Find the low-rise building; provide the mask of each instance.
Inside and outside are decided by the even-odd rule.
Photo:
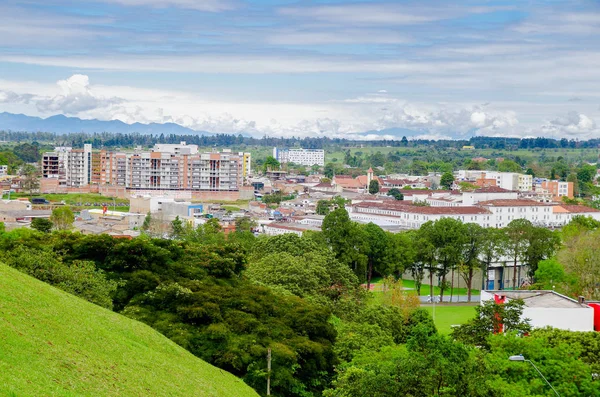
[[[533,328],[540,328],[551,327],[559,329],[574,331],[594,331],[594,309],[586,304],[583,300],[579,301],[560,294],[554,291],[525,290],[503,291],[481,291],[481,304],[487,301],[494,300],[498,303],[505,303],[514,299],[519,299],[523,300],[524,304],[522,319],[529,319]]]

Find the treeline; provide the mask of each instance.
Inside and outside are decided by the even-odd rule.
[[[0,131],[6,141],[19,143],[28,142],[37,142],[80,147],[89,142],[96,148],[108,148],[131,147],[139,145],[146,147],[152,146],[157,143],[177,143],[184,141],[204,147],[211,146],[231,146],[300,147],[314,149],[325,149],[333,146],[340,147],[379,147],[383,146],[400,147],[413,147],[426,146],[443,149],[448,148],[460,149],[464,146],[473,146],[477,149],[497,149],[502,150],[564,148],[598,148],[600,144],[600,139],[578,140],[573,139],[527,138],[473,137],[469,139],[449,140],[408,139],[404,136],[393,140],[380,140],[368,141],[322,137],[318,138],[310,137],[301,138],[297,137],[284,138],[264,136],[260,138],[251,137],[240,134],[217,134],[211,135],[189,134],[143,134],[135,133],[129,134],[105,132],[88,133],[80,132],[75,132],[68,134],[59,134],[47,132]]]
[[[485,267],[486,241],[507,241],[506,247],[520,247],[525,262],[541,261],[538,269],[548,274],[555,250],[527,250],[541,241],[555,242],[556,234],[542,235],[531,224],[513,225],[496,239],[486,233],[474,240],[474,233],[497,229],[481,229],[457,221],[444,219],[409,233],[390,234],[373,224],[361,225],[351,222],[345,210],[338,208],[325,217],[322,232],[306,232],[301,238],[293,234],[254,237],[251,220],[237,221],[237,230],[225,236],[214,218],[196,229],[174,220],[169,240],[144,235],[131,240],[59,231],[21,229],[0,233],[0,261],[96,304],[146,323],[201,358],[238,376],[264,396],[269,375],[272,396],[320,397],[409,395],[416,396],[479,396],[546,395],[547,391],[531,367],[508,361],[509,355],[522,354],[534,361],[563,396],[600,395],[600,383],[591,376],[600,369],[600,334],[563,332],[550,330],[530,332],[529,324],[521,319],[522,304],[502,306],[492,302],[474,312],[474,318],[449,336],[439,335],[428,312],[420,308],[417,295],[402,288],[402,272],[429,265],[434,272],[463,271],[465,266]],[[564,233],[591,245],[585,236],[596,237],[598,223],[579,217]],[[385,289],[377,300],[360,283],[385,275]],[[508,334],[493,336],[502,318]],[[272,373],[267,373],[267,349],[272,350]],[[577,287],[573,272],[565,281]]]

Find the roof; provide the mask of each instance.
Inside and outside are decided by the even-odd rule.
[[[496,186],[488,186],[484,187],[478,188],[473,191],[475,193],[505,193],[514,192],[516,191],[506,189]]]
[[[557,209],[561,208],[565,210],[564,212],[571,213],[596,213],[600,212],[600,210],[593,208],[581,205],[562,205],[555,207],[555,212],[563,212]]]
[[[525,290],[507,291],[503,290],[501,291],[487,291],[487,292],[507,297],[509,299],[522,299],[524,302],[526,307],[535,308],[576,308],[589,307],[585,304],[581,304],[576,300],[555,292],[556,291],[540,290]]]
[[[26,218],[45,217],[49,217],[52,215],[52,211],[48,210],[4,210],[0,212],[0,213],[17,218]]]
[[[484,206],[497,207],[514,207],[537,206],[555,206],[557,203],[545,203],[533,200],[525,199],[498,199],[496,200],[491,200],[479,202],[478,205]]]
[[[270,227],[287,230],[294,231],[300,231],[302,232],[308,230],[317,231],[321,231],[321,228],[312,225],[296,223],[274,222],[275,223],[266,224],[265,227]]]
[[[374,202],[363,202],[353,205],[353,207],[366,208],[379,208],[385,210],[394,210],[402,212],[437,215],[466,215],[489,214],[490,210],[476,206],[437,207],[416,205],[402,201],[395,201],[393,202],[378,203]]]

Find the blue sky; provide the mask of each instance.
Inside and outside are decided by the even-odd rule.
[[[128,122],[176,122],[198,130],[278,136],[328,136],[371,138],[388,135],[393,128],[406,128],[426,137],[463,137],[472,135],[565,137],[582,139],[600,136],[600,3],[596,1],[444,1],[142,0],[72,1],[50,0],[3,0],[0,4],[0,110],[46,117],[57,113],[84,118],[119,119]]]

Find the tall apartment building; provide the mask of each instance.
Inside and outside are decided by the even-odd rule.
[[[323,149],[280,149],[274,146],[273,151],[273,157],[277,159],[281,163],[291,163],[308,166],[318,165],[323,167],[325,163],[325,154]]]
[[[44,153],[42,159],[42,178],[58,179],[59,186],[76,187],[84,186],[90,184],[92,177],[92,144],[85,144],[83,149],[74,149],[70,147],[56,147],[53,152]]]
[[[178,144],[158,144],[149,151],[138,150],[132,153],[114,152],[104,150],[92,153],[91,145],[85,145],[84,149],[58,148],[53,152],[45,153],[43,157],[43,177],[48,178],[58,178],[61,182],[59,186],[77,187],[95,183],[102,185],[119,186],[134,190],[188,190],[211,191],[237,191],[243,184],[244,179],[251,171],[251,153],[234,153],[227,148],[221,152],[200,153],[197,146],[182,142]]]

